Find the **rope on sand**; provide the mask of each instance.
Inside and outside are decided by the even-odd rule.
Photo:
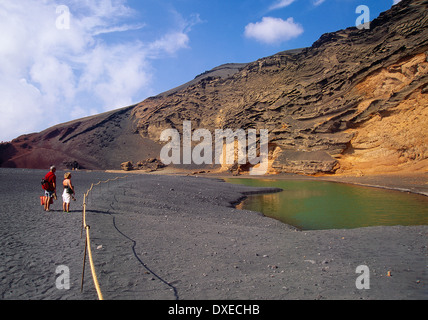
[[[88,253],[91,270],[92,275],[94,284],[99,300],[104,300],[99,283],[97,277],[94,263],[91,250],[90,241],[90,226],[86,222],[86,214],[87,198],[89,197],[89,193],[93,190],[94,186],[101,185],[103,183],[107,183],[121,179],[127,178],[129,176],[124,176],[122,177],[117,177],[113,179],[109,179],[105,181],[100,181],[96,184],[92,184],[91,186],[84,195],[83,200],[82,224],[81,235],[81,239],[83,236],[83,229],[87,230],[86,231],[86,238],[85,245],[83,266],[81,286],[81,291],[83,291],[84,274],[86,261],[86,257],[87,253]]]

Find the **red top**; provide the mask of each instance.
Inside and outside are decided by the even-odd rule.
[[[45,177],[44,179],[49,182],[49,186],[47,190],[47,191],[51,191],[51,192],[55,191],[54,185],[54,183],[56,187],[56,175],[52,172],[48,172]]]

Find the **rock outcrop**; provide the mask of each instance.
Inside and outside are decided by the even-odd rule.
[[[130,171],[134,170],[134,167],[131,161],[126,161],[121,164],[121,169],[125,171]]]
[[[137,162],[137,169],[139,170],[152,171],[156,171],[162,169],[166,167],[166,165],[162,163],[162,161],[156,158],[150,158],[145,160]]]

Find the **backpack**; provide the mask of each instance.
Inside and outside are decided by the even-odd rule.
[[[43,178],[41,181],[42,189],[44,190],[48,190],[49,186],[49,182]]]

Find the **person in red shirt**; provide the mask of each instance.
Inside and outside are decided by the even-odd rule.
[[[51,199],[55,198],[56,192],[56,177],[55,173],[56,171],[56,167],[51,165],[50,170],[47,174],[46,174],[44,179],[48,182],[49,185],[45,191],[46,200],[45,203],[44,207],[45,211],[50,211],[50,205]]]

